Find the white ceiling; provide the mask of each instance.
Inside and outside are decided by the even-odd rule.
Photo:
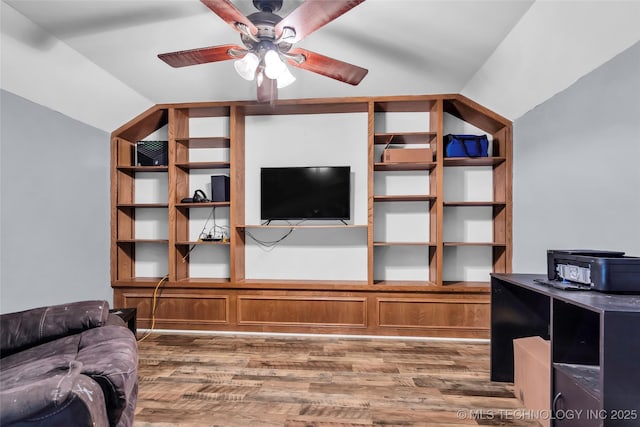
[[[49,106],[93,125],[110,131],[152,104],[199,101],[255,99],[255,87],[237,75],[230,61],[174,69],[157,58],[158,53],[240,42],[239,35],[198,0],[3,0],[3,15],[12,15],[2,20],[3,50],[2,87],[7,90],[34,94],[18,94],[45,104],[58,103]],[[280,90],[280,98],[298,98],[446,93],[462,93],[468,87],[474,88],[474,78],[533,7],[534,0],[368,0],[301,41],[297,46],[367,68],[370,74],[356,87],[300,69],[291,69],[297,80],[293,85]],[[68,107],[69,113],[60,105],[65,102],[48,82],[47,90],[37,89],[37,80],[51,79],[48,73],[68,73],[63,85],[68,98],[80,103],[70,91],[86,95],[90,84],[110,80],[104,87],[117,86],[111,93],[130,92],[132,113],[126,107],[121,110],[124,115],[105,120],[82,117],[87,106]],[[54,56],[69,57],[53,66],[43,67],[27,82],[27,66],[38,60],[28,60],[20,70],[19,56]],[[232,0],[244,14],[256,11],[250,0]],[[629,45],[628,37],[607,51],[607,59]],[[283,16],[300,4],[302,0],[284,0]],[[96,93],[88,92],[98,101],[109,93]],[[64,54],[57,53],[61,43],[66,50]],[[27,24],[17,25],[23,18]]]

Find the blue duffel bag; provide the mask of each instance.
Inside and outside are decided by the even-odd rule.
[[[444,138],[445,153],[445,157],[468,157],[472,158],[477,157],[488,157],[488,139],[486,135],[447,134]]]

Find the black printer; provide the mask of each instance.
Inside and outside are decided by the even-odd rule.
[[[590,250],[547,250],[548,284],[562,288],[595,290],[603,292],[630,293],[640,293],[640,257],[625,256],[624,252]]]

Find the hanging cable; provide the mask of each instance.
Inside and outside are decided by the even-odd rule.
[[[136,341],[140,342],[147,338],[152,332],[155,326],[156,313],[157,307],[157,298],[158,292],[162,284],[168,281],[168,275],[164,275],[157,284],[154,290],[152,299],[151,318],[151,326],[147,331],[144,336]]]

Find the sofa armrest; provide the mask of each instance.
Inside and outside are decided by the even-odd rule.
[[[93,301],[82,301],[65,304],[36,308],[19,312],[0,315],[0,356],[4,357],[30,347],[68,335],[75,334],[88,329],[105,325],[109,314],[109,305],[107,301],[97,300]]]
[[[0,390],[0,425],[24,425],[79,426],[108,427],[109,423],[102,390],[98,384],[87,376],[81,374],[82,363],[77,361],[71,361],[68,370],[62,370],[53,376],[33,379],[9,386]]]

